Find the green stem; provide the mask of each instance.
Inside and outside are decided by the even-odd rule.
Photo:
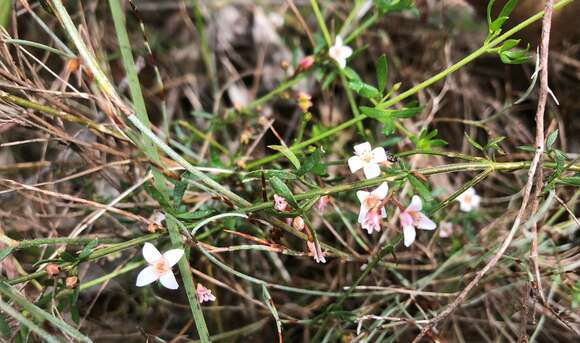
[[[190,307],[200,340],[205,343],[210,341],[208,329],[201,308],[200,304],[197,298],[196,289],[188,258],[181,258],[178,263],[182,279],[189,303]],[[181,237],[178,220],[171,215],[167,215],[167,224],[170,237],[174,248],[184,249],[183,243]]]
[[[332,46],[332,42],[331,37],[327,28],[325,24],[325,22],[318,5],[317,0],[311,0],[311,6],[318,22],[320,28],[322,32],[326,42],[329,47]]]

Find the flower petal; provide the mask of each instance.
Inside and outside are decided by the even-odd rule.
[[[335,39],[334,47],[342,47],[343,45],[343,40],[341,36],[339,35],[337,35]]]
[[[479,206],[481,200],[481,197],[478,195],[474,194],[472,198],[472,204],[474,208],[480,207]]]
[[[344,46],[341,48],[342,52],[342,58],[346,60],[348,58],[352,55],[353,51],[351,47],[347,46]]]
[[[163,255],[167,261],[170,267],[173,267],[181,258],[184,254],[184,250],[182,249],[173,249],[166,251]]]
[[[382,218],[386,218],[387,217],[387,213],[384,207],[382,207],[381,210],[381,214]]]
[[[407,247],[411,246],[414,241],[416,237],[416,233],[415,228],[411,225],[407,226],[406,225],[403,229],[404,239],[404,245]]]
[[[404,211],[400,213],[399,217],[400,223],[403,228],[408,226],[412,226],[413,224],[413,217],[406,211]]]
[[[470,212],[472,209],[474,204],[463,201],[461,201],[460,204],[460,210],[464,212]]]
[[[415,194],[412,198],[410,205],[407,207],[407,211],[417,212],[421,211],[422,207],[422,201],[420,197],[416,195]]]
[[[417,216],[415,224],[419,229],[428,230],[433,230],[437,227],[435,223],[423,213],[418,213]]]
[[[160,281],[163,286],[169,289],[176,289],[180,288],[175,277],[172,271],[170,270],[164,274],[160,277]]]
[[[371,153],[372,155],[372,162],[377,163],[382,163],[387,162],[387,156],[385,151],[384,148],[380,147],[376,147],[378,148],[373,149]]]
[[[344,69],[346,66],[346,59],[341,57],[342,58],[337,58],[336,61],[341,69]]]
[[[359,156],[353,156],[348,159],[348,163],[351,173],[354,173],[359,170],[363,168],[365,164]]]
[[[147,263],[152,264],[156,261],[160,259],[162,256],[158,249],[152,244],[147,242],[148,243],[145,243],[142,250],[143,256]]]
[[[374,190],[373,190],[371,194],[378,199],[382,200],[387,196],[389,188],[387,183],[385,182],[384,182],[380,185]]]
[[[370,143],[369,142],[366,142],[355,145],[354,148],[355,154],[360,156],[361,155],[365,153],[370,152],[372,148]]]
[[[365,207],[362,203],[359,211],[359,215],[357,221],[357,222],[362,224],[364,221],[368,213],[369,209]]]
[[[153,266],[149,266],[145,268],[138,274],[136,282],[136,286],[138,287],[142,287],[150,284],[156,281],[159,277],[155,270]]]
[[[366,191],[357,191],[356,193],[357,197],[361,204],[361,205],[365,203],[366,200],[371,193]]]
[[[377,177],[381,174],[381,171],[379,165],[375,163],[369,163],[363,168],[364,174],[367,179],[369,179]]]

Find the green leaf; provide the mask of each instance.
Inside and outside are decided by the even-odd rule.
[[[503,7],[499,14],[500,17],[506,16],[510,17],[509,16],[512,12],[514,8],[517,4],[518,0],[509,0]]]
[[[168,211],[173,211],[173,209],[169,200],[166,195],[161,192],[156,188],[149,183],[145,183],[144,186],[145,191],[159,203],[162,208]]]
[[[0,333],[1,333],[3,337],[8,338],[11,336],[11,329],[10,327],[6,321],[3,315],[0,315]]]
[[[271,185],[274,192],[278,195],[282,197],[295,209],[299,209],[300,207],[293,194],[287,185],[282,180],[275,176],[269,179]]]
[[[521,39],[509,39],[505,41],[504,42],[500,48],[499,51],[501,52],[509,50],[515,47],[519,44],[520,40]]]
[[[388,70],[387,59],[385,53],[378,58],[376,69],[377,85],[378,89],[381,94],[383,94],[385,89],[386,89],[388,77]]]
[[[580,176],[571,176],[569,177],[561,177],[560,180],[563,183],[574,186],[580,186]]]
[[[325,175],[326,171],[325,165],[321,162],[322,158],[322,151],[318,148],[305,159],[300,170],[297,172],[300,176],[304,175],[310,171],[316,175],[321,176]]]
[[[510,17],[504,16],[503,17],[499,17],[492,21],[490,26],[489,28],[490,32],[494,33],[499,31],[503,25],[509,18]]]
[[[553,145],[558,137],[559,130],[557,128],[556,130],[549,134],[546,141],[546,150],[551,150]]]
[[[414,5],[413,0],[374,0],[375,5],[379,11],[380,14],[383,15],[389,13],[399,12],[407,10],[415,10],[416,12],[416,8]]]
[[[187,189],[188,185],[187,181],[181,180],[176,183],[174,187],[173,193],[173,197],[174,205],[176,209],[180,207],[182,202],[183,197]]]
[[[1,261],[5,258],[12,253],[14,247],[8,246],[1,249],[0,250],[0,261]]]
[[[433,200],[433,196],[432,196],[430,191],[426,185],[413,175],[408,173],[407,178],[411,185],[423,199],[429,202]]]
[[[359,75],[357,74],[355,70],[349,67],[345,67],[342,71],[342,72],[346,77],[349,81],[356,81],[356,80],[360,81],[361,79]]]
[[[98,238],[96,238],[87,243],[87,244],[79,254],[78,259],[82,261],[86,259],[91,253],[94,248],[98,245]]]
[[[478,143],[466,132],[464,132],[464,134],[470,145],[471,145],[475,148],[483,152],[484,150],[484,148]]]
[[[175,218],[176,217],[183,220],[195,220],[207,217],[213,214],[215,212],[211,210],[197,210],[199,211],[187,212],[179,213],[175,214]]]
[[[381,94],[379,90],[373,86],[365,83],[363,83],[362,86],[358,92],[358,94],[365,98],[370,99],[380,98]]]
[[[280,145],[269,145],[268,147],[283,154],[294,166],[296,169],[300,169],[301,165],[299,160],[295,154],[286,146]]]
[[[264,173],[265,177],[269,179],[270,178],[274,176],[284,180],[293,180],[297,179],[297,175],[291,172],[290,172],[283,170],[254,170],[244,175],[244,179],[253,178],[261,178],[262,172]]]
[[[499,53],[501,61],[506,64],[520,64],[524,63],[528,61],[529,57],[527,53],[527,50],[511,50],[509,51],[504,51]]]

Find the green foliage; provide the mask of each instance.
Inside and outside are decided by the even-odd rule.
[[[377,61],[376,67],[376,71],[377,83],[379,93],[384,94],[384,92],[387,86],[388,76],[388,68],[387,59],[385,54],[382,54]]]
[[[414,13],[418,13],[417,9],[414,4],[413,0],[374,0],[375,5],[381,15],[389,13],[400,12],[408,10],[412,10]]]
[[[407,176],[407,178],[413,188],[425,201],[429,202],[433,201],[433,197],[427,185],[420,180],[415,176],[413,174],[409,173]]]
[[[320,148],[316,148],[312,153],[305,158],[301,168],[298,170],[298,175],[302,176],[310,172],[318,176],[322,176],[326,174],[326,167],[322,160],[323,156],[323,152]]]
[[[361,106],[360,108],[361,112],[369,117],[377,120],[383,124],[383,132],[386,136],[392,134],[395,130],[395,120],[401,118],[409,118],[414,116],[421,111],[422,108],[418,106],[413,102],[408,104],[400,109],[383,109],[376,107],[371,107]]]
[[[417,149],[429,151],[433,149],[431,148],[444,146],[448,144],[446,141],[440,138],[436,138],[438,135],[438,130],[435,129],[431,131],[427,129],[423,129],[418,136],[416,135],[411,136],[410,139],[415,145]]]
[[[268,147],[283,154],[292,164],[296,169],[300,169],[301,165],[300,161],[297,157],[287,146],[283,145],[269,145]]]
[[[282,180],[275,176],[274,176],[269,179],[272,188],[274,193],[282,197],[295,209],[299,209],[300,207],[289,187]]]
[[[467,139],[469,144],[478,150],[484,152],[484,148],[477,142],[466,132],[464,132],[464,135],[466,139]]]

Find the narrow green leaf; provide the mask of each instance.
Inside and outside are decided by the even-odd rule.
[[[296,200],[293,194],[287,185],[282,180],[275,176],[269,179],[271,186],[275,193],[282,197],[295,209],[299,209],[299,205]]]
[[[384,54],[379,57],[379,58],[377,62],[376,72],[377,82],[377,86],[380,93],[383,94],[385,89],[386,89],[388,77],[388,70],[387,59],[385,54]]]
[[[466,132],[464,132],[464,134],[470,145],[471,145],[477,149],[483,152],[484,150],[482,146],[478,143]]]
[[[5,258],[12,253],[14,247],[8,246],[7,247],[0,249],[0,261],[1,261]]]
[[[211,342],[208,329],[204,318],[202,310],[197,298],[196,288],[188,259],[187,254],[179,260],[178,265],[183,283],[186,292],[190,307],[200,340],[203,343],[207,343]],[[166,220],[169,233],[173,248],[180,249],[185,249],[181,239],[180,229],[178,220],[168,213]]]
[[[517,4],[518,0],[509,0],[503,7],[499,14],[499,17],[503,17],[504,16],[509,17],[509,15],[510,15]]]
[[[568,177],[563,177],[559,180],[563,183],[570,185],[576,186],[580,186],[580,176],[572,176]]]
[[[551,150],[553,145],[557,139],[558,137],[559,130],[557,128],[556,130],[549,134],[546,141],[546,150]]]
[[[84,260],[90,255],[92,251],[98,244],[98,238],[96,238],[87,243],[87,244],[79,254],[78,259],[82,261],[83,260]]]
[[[186,191],[188,186],[188,182],[182,180],[178,182],[175,185],[173,193],[173,200],[175,208],[178,209],[181,205],[183,197]]]
[[[0,315],[0,333],[1,333],[3,337],[8,338],[11,336],[11,329],[10,327],[6,321],[3,315]]]
[[[280,145],[269,145],[268,147],[283,154],[294,166],[296,169],[300,169],[301,165],[299,160],[295,154],[286,146]]]
[[[179,213],[175,214],[176,217],[183,220],[195,220],[207,217],[215,212],[211,210],[198,210],[200,211],[189,212]]]
[[[413,175],[408,173],[407,178],[411,185],[423,199],[429,202],[433,200],[433,196],[432,196],[430,191],[426,185]]]

